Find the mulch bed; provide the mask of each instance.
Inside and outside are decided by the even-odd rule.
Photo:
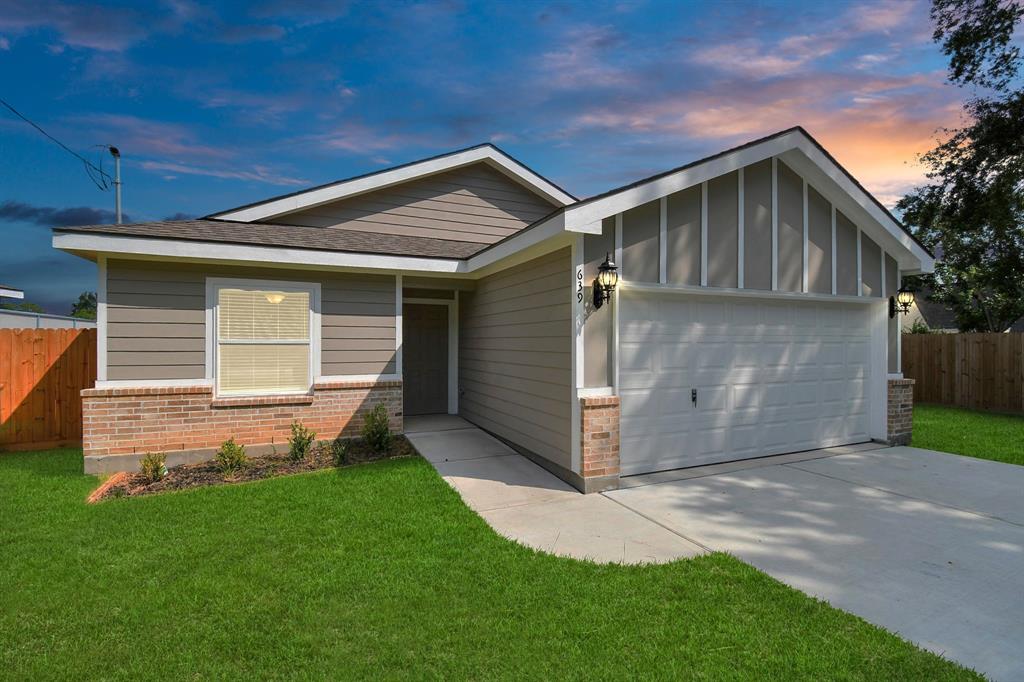
[[[331,468],[335,468],[328,442],[320,442],[314,444],[308,457],[297,461],[289,460],[286,450],[280,454],[248,458],[246,465],[240,470],[224,473],[214,461],[171,467],[160,481],[150,482],[138,473],[116,474],[93,492],[88,501],[96,502],[113,497],[129,497],[175,490],[255,481],[279,476]],[[345,466],[356,465],[380,460],[415,456],[419,454],[404,436],[394,436],[389,451],[382,453],[374,452],[362,439],[351,439]]]

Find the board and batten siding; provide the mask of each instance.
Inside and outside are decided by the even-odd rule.
[[[391,276],[286,270],[229,266],[110,260],[107,267],[107,380],[199,380],[205,378],[205,290],[207,277],[217,277],[321,283],[321,375],[391,374],[395,372],[395,278]]]
[[[832,295],[834,278],[836,295],[881,297],[881,247],[862,232],[858,241],[858,227],[805,179],[780,159],[768,159],[743,167],[743,174],[733,171],[622,212],[620,277],[626,282],[697,286],[772,290],[773,218],[776,225],[776,289],[781,292]],[[613,235],[617,218],[610,216],[602,220],[602,234],[586,234],[584,244],[588,257],[606,247]],[[659,266],[660,248],[665,250],[664,281]],[[661,228],[663,204],[664,208],[664,245]],[[740,254],[740,236],[744,245]],[[742,286],[739,270],[743,269]]]
[[[475,291],[460,294],[459,370],[460,416],[516,446],[568,470],[571,456],[571,363],[572,293],[568,284],[572,270],[570,249],[563,249],[479,279]]]
[[[273,218],[282,223],[454,240],[490,244],[515,233],[554,210],[556,206],[483,162],[460,168]]]

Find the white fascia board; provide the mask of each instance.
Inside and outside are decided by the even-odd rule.
[[[237,261],[257,265],[269,264],[274,266],[289,265],[300,267],[340,267],[394,271],[414,271],[455,274],[467,272],[465,261],[458,260],[312,250],[258,245],[241,245],[216,242],[184,241],[104,234],[58,233],[53,236],[52,244],[54,248],[69,251],[104,253],[109,255],[140,256],[206,260]]]
[[[795,146],[800,133],[793,131],[784,135],[736,151],[620,191],[600,199],[565,208],[566,229],[570,231],[589,232],[588,228],[595,224],[599,225],[602,219],[682,190],[779,154]]]
[[[574,198],[493,147],[483,146],[420,162],[311,190],[244,208],[213,214],[215,218],[245,222],[265,220],[413,180],[480,162],[486,162],[496,169],[559,206],[564,206],[574,202]]]
[[[474,273],[495,263],[565,233],[564,214],[558,213],[539,224],[518,233],[470,257],[466,262],[465,272]]]
[[[934,271],[935,260],[856,184],[809,139],[800,134],[795,148],[783,154],[783,160],[806,179],[810,184],[835,206],[863,229],[898,261],[901,269],[918,273],[929,273]]]

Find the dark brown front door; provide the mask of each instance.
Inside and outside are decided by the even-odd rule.
[[[403,309],[403,347],[404,415],[413,415],[447,413],[448,407],[448,307],[444,305],[418,304],[404,304]]]

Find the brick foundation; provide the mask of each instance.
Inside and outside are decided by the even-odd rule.
[[[140,457],[147,452],[198,453],[193,461],[231,437],[245,446],[279,445],[288,443],[291,422],[297,420],[316,433],[318,439],[358,435],[363,425],[363,417],[380,402],[387,406],[393,432],[403,432],[402,401],[402,384],[399,380],[316,383],[312,395],[214,399],[212,388],[203,386],[186,387],[83,389],[83,445],[87,473],[134,470]],[[180,462],[188,460],[178,456],[168,458]]]
[[[909,445],[911,440],[913,425],[913,393],[914,379],[889,379],[888,385],[887,429],[889,445]]]
[[[613,396],[581,397],[581,471],[587,493],[617,487],[620,472],[619,439],[620,398]]]

